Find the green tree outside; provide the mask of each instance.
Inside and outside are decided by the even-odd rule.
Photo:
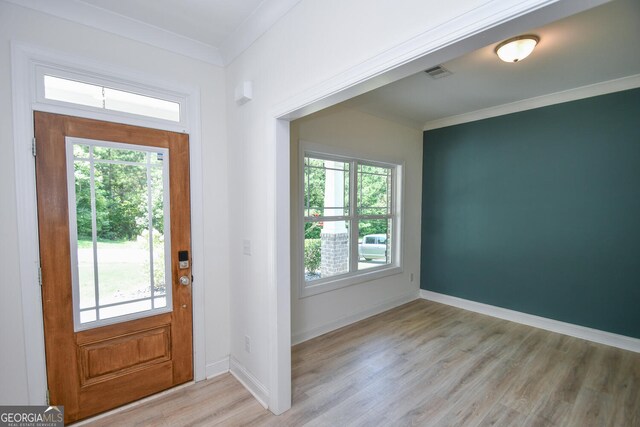
[[[359,164],[357,171],[358,175],[357,196],[359,214],[371,215],[378,214],[387,214],[387,208],[391,191],[390,169],[373,166]],[[323,168],[325,160],[306,157],[304,175],[304,197],[305,209],[309,206],[309,210],[305,212],[305,216],[319,216],[324,214],[324,199],[326,176],[326,172]],[[359,237],[369,234],[388,234],[388,222],[384,220],[369,220],[359,222]],[[305,222],[305,239],[320,239],[321,228],[320,224],[316,222]],[[345,188],[345,208],[349,203],[349,163],[343,163]]]
[[[149,230],[148,217],[147,166],[103,163],[95,162],[94,180],[96,223],[96,233],[99,240],[111,241],[134,240],[145,230]],[[78,239],[92,239],[90,165],[88,161],[75,161],[75,180]],[[162,169],[154,166],[151,170],[153,228],[162,234],[164,233],[164,217],[162,191]],[[146,152],[96,147],[94,151],[96,156],[103,159],[142,162],[146,162]]]

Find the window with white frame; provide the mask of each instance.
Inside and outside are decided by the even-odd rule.
[[[52,69],[45,67],[36,67],[37,79],[37,101],[46,104],[69,105],[91,111],[107,111],[111,113],[141,117],[161,122],[167,122],[175,124],[185,124],[184,109],[185,101],[184,97],[160,93],[152,89],[108,80],[63,70]]]
[[[358,277],[368,279],[373,274],[397,269],[400,265],[399,234],[400,205],[398,175],[399,165],[313,152],[305,152],[303,168],[303,233],[304,253],[302,265],[304,273],[304,289],[321,288],[330,283],[336,288],[357,282]]]
[[[74,327],[77,331],[172,311],[170,217],[169,198],[169,150],[163,148],[66,137],[68,193]]]

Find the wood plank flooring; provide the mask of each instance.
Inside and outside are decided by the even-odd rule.
[[[422,300],[418,300],[298,345],[292,349],[293,407],[279,417],[262,408],[242,386],[229,374],[196,384],[138,407],[94,421],[95,426],[445,426],[640,426],[640,354],[622,350]]]

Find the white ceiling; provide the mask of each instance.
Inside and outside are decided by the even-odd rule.
[[[346,101],[347,106],[418,128],[437,120],[548,94],[640,73],[640,0],[615,0],[609,3],[531,31],[540,37],[539,45],[530,57],[516,64],[505,64],[493,52],[499,40],[487,47],[442,64],[454,74],[436,81],[422,72]],[[301,0],[6,0],[17,4],[137,40],[181,54],[223,66],[227,64],[248,47]]]
[[[12,3],[112,33],[217,65],[223,66],[228,64],[247,48],[301,0],[5,0]]]
[[[175,33],[218,48],[224,40],[233,33],[257,8],[263,0],[80,0],[80,1]]]
[[[428,123],[440,119],[592,84],[628,76],[640,74],[640,0],[616,0],[612,2],[528,32],[539,36],[541,41],[530,57],[518,63],[510,64],[500,61],[494,52],[497,42],[476,51],[443,64],[453,75],[434,80],[424,72],[408,77],[346,101],[345,105],[377,116],[394,120],[421,129]]]

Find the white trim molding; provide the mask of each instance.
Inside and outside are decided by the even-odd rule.
[[[230,360],[229,356],[224,357],[224,358],[212,363],[206,364],[206,378],[207,380],[229,372],[230,368]]]
[[[584,86],[550,94],[545,95],[487,108],[471,112],[430,121],[424,124],[423,129],[425,131],[471,122],[504,115],[533,109],[592,97],[636,88],[640,87],[640,74],[634,75]]]
[[[55,1],[47,0],[6,0],[10,3],[107,32],[191,58],[222,67],[229,64],[249,47],[297,4],[301,0],[263,0],[258,6],[236,29],[222,41],[218,47],[112,11],[78,0]]]
[[[477,302],[422,289],[420,291],[420,298],[431,301],[440,303],[510,321],[570,336],[631,351],[640,353],[640,339],[617,334],[542,317],[512,310]]]
[[[256,399],[265,409],[269,408],[268,404],[269,400],[269,392],[265,386],[252,374],[234,357],[230,355],[230,367],[229,371]]]
[[[417,297],[415,290],[414,291],[400,297],[384,301],[377,305],[364,310],[338,319],[324,324],[320,326],[307,331],[299,332],[292,336],[292,345],[296,345],[354,323],[402,305],[415,300]]]
[[[255,42],[260,36],[268,31],[272,26],[292,9],[301,0],[263,0],[253,12],[220,44],[220,52],[224,61],[225,66],[229,64]]]
[[[34,135],[33,122],[33,111],[41,111],[156,128],[189,134],[190,146],[192,252],[193,265],[191,270],[195,278],[193,289],[193,342],[194,377],[197,382],[206,378],[204,300],[204,240],[201,121],[199,88],[188,85],[156,79],[152,76],[114,67],[108,64],[69,55],[54,50],[14,41],[11,45],[13,112],[13,141],[14,151],[18,242],[20,278],[26,358],[29,405],[45,404],[47,387],[41,291],[38,281],[39,253],[35,171],[35,165],[31,143]],[[111,78],[133,85],[153,86],[160,92],[166,91],[182,94],[186,101],[188,122],[183,126],[169,124],[163,125],[136,117],[115,116],[102,112],[94,112],[67,106],[45,105],[36,102],[36,68],[38,64]]]
[[[290,212],[290,194],[289,190],[290,180],[290,126],[287,120],[275,119],[271,121],[274,144],[269,146],[271,162],[270,176],[274,180],[268,188],[268,199],[273,201],[268,215],[270,227],[267,227],[267,237],[272,246],[268,254],[267,294],[268,308],[268,383],[271,391],[268,402],[269,410],[278,415],[289,409],[292,401],[291,382],[291,278],[290,215],[282,215],[281,212]],[[287,191],[278,191],[286,187]]]
[[[224,62],[218,48],[210,45],[132,18],[77,0],[57,1],[25,0],[5,0],[11,3],[73,22],[91,27],[188,57],[219,66],[224,66]]]

